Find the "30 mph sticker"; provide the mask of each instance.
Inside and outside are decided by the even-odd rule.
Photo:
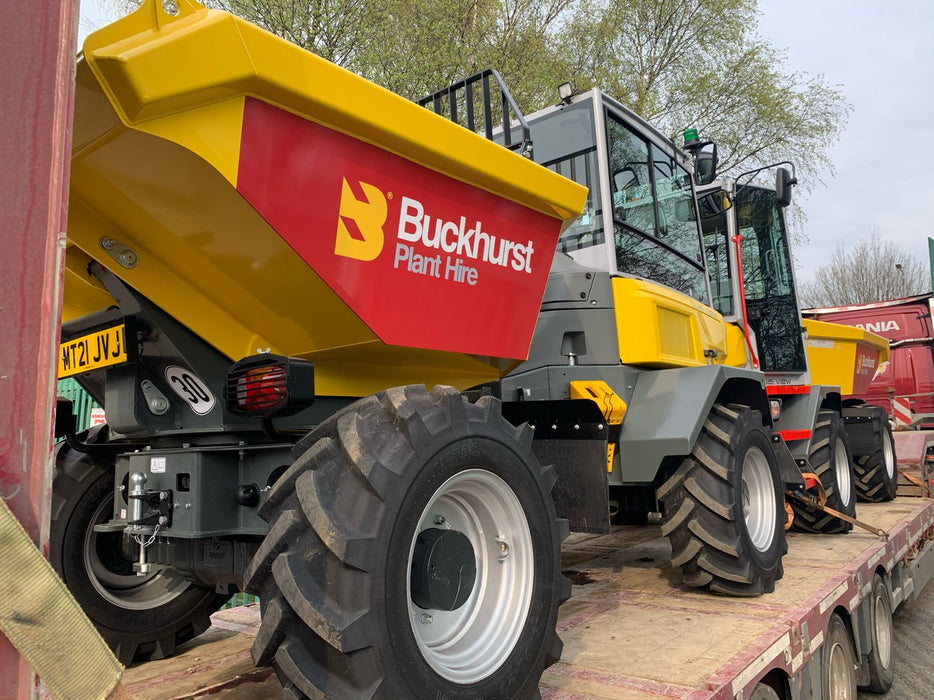
[[[176,366],[170,366],[165,369],[165,376],[169,385],[191,408],[197,415],[204,415],[210,412],[216,404],[215,398],[210,390],[201,379],[184,367]]]

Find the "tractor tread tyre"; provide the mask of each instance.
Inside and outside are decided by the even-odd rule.
[[[120,558],[118,541],[104,538],[122,538],[122,533],[92,534],[90,527],[111,517],[114,489],[113,464],[97,464],[90,457],[61,442],[55,453],[55,470],[52,492],[49,561],[122,664],[164,658],[173,654],[176,647],[210,628],[210,614],[222,606],[228,596],[218,596],[213,590],[187,585],[179,579],[172,584],[170,593],[152,593],[160,597],[151,606],[146,597],[149,590],[155,591],[161,585],[157,578],[170,574],[158,574],[138,583],[128,560]],[[114,581],[115,587],[109,587],[89,566],[90,558],[110,573],[119,572],[122,580]],[[107,441],[107,427],[103,426],[82,436],[87,443]],[[112,596],[109,600],[101,592],[101,586]],[[103,563],[102,554],[109,559],[110,567]]]
[[[826,505],[850,517],[856,518],[856,500],[855,481],[853,477],[852,462],[846,440],[845,425],[840,415],[834,411],[820,411],[813,431],[809,453],[809,459],[812,469],[819,479],[826,493]],[[840,534],[849,532],[853,525],[823,511],[803,504],[794,500],[790,500],[794,513],[793,528],[798,531],[817,534]],[[835,446],[841,441],[845,448],[847,464],[850,471],[848,502],[843,502],[835,467]]]
[[[672,549],[672,565],[681,567],[683,582],[692,587],[709,587],[710,591],[733,596],[753,596],[773,591],[775,582],[783,576],[782,557],[787,550],[783,529],[785,517],[779,472],[768,432],[762,425],[761,414],[745,406],[714,404],[691,454],[657,492],[658,499],[664,502],[667,518],[661,533],[669,538]],[[765,487],[771,504],[767,505],[770,534],[761,550],[755,546],[747,526],[742,499],[744,484],[742,470],[754,447],[765,461],[769,485]]]
[[[499,401],[486,396],[473,405],[451,387],[406,386],[369,396],[334,414],[295,446],[295,462],[273,485],[260,509],[271,529],[246,571],[246,589],[260,596],[262,620],[251,654],[256,665],[273,665],[288,698],[537,698],[540,673],[560,657],[562,645],[555,631],[558,606],[570,596],[570,583],[560,571],[560,543],[568,535],[567,522],[556,518],[550,493],[556,479],[553,467],[541,467],[531,450],[532,432],[528,426],[515,428],[502,417]],[[482,676],[463,683],[436,670],[422,649],[408,595],[410,548],[430,500],[454,479],[479,472],[492,473],[509,487],[532,534],[534,577],[529,581],[528,612],[512,646],[503,651],[503,661]]]
[[[855,485],[857,498],[865,502],[886,502],[895,499],[897,490],[897,460],[891,428],[884,410],[880,408],[877,416],[873,418],[874,444],[880,448],[868,455],[857,455],[854,459]]]

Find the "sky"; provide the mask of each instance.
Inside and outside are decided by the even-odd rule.
[[[799,283],[813,279],[816,269],[829,263],[832,252],[840,242],[847,248],[875,234],[891,242],[926,265],[928,258],[928,237],[934,237],[934,2],[930,0],[759,0],[760,16],[758,33],[787,54],[785,70],[824,76],[827,83],[838,86],[853,109],[840,138],[829,154],[835,170],[822,173],[819,182],[811,182],[809,194],[797,189],[795,199],[807,218],[802,233],[808,242],[795,245],[794,255]],[[106,0],[81,0],[79,44],[87,34],[115,17]]]
[[[825,172],[806,197],[795,192],[807,218],[804,233],[810,242],[795,247],[799,282],[811,279],[817,266],[826,265],[833,250],[840,242],[847,248],[872,235],[891,241],[927,266],[929,237],[934,237],[934,11],[932,0],[849,0],[760,0],[759,35],[787,53],[786,69],[824,76],[827,82],[838,86],[853,108],[843,134],[830,153],[836,174]]]

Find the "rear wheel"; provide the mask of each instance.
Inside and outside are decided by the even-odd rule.
[[[844,422],[840,415],[833,411],[820,411],[813,431],[809,456],[811,467],[818,477],[826,493],[826,505],[848,516],[856,518],[856,493]],[[793,526],[796,530],[812,533],[834,534],[850,532],[852,524],[823,511],[792,500],[791,504],[795,515]]]
[[[878,447],[872,454],[856,456],[854,463],[856,493],[859,500],[870,502],[892,501],[896,497],[897,486],[896,457],[891,429],[884,411],[880,410],[881,416],[873,416],[874,432],[874,442]]]
[[[252,653],[257,665],[274,664],[286,691],[296,697],[438,698],[537,697],[541,671],[560,657],[561,644],[555,632],[558,606],[570,595],[570,583],[560,573],[560,546],[568,526],[556,518],[550,494],[555,478],[553,468],[541,468],[531,451],[531,429],[512,427],[501,415],[498,401],[487,397],[471,405],[454,389],[437,387],[430,393],[415,386],[393,389],[357,402],[329,419],[296,446],[294,465],[275,483],[260,511],[271,524],[270,533],[247,571],[247,589],[259,595],[264,616]]]
[[[829,621],[826,639],[823,646],[822,659],[822,693],[821,697],[825,700],[856,700],[857,695],[856,680],[856,668],[855,655],[849,633],[843,620],[836,614],[832,614]]]
[[[870,634],[872,646],[868,659],[870,682],[869,689],[877,693],[887,693],[894,681],[893,651],[893,629],[891,599],[887,586],[879,574],[875,574],[870,602]]]
[[[783,573],[781,560],[786,548],[783,525],[786,518],[777,463],[767,430],[763,427],[760,413],[744,406],[715,404],[711,410],[692,453],[656,493],[665,504],[667,519],[661,529],[672,545],[672,564],[681,567],[684,583],[694,587],[708,586],[711,590],[728,595],[750,596],[772,591]]]
[[[225,602],[227,596],[217,596],[214,591],[195,586],[170,569],[139,577],[132,570],[133,559],[124,551],[122,531],[103,533],[94,532],[93,527],[111,520],[113,511],[114,483],[113,464],[96,464],[89,455],[75,451],[64,443],[57,448],[55,474],[53,484],[49,560],[89,618],[123,665],[142,660],[163,658],[173,653],[176,645],[192,639],[210,626],[210,615]],[[107,426],[88,435],[88,441],[104,440]]]
[[[758,683],[749,698],[749,700],[781,700],[779,694],[770,686],[764,683]]]

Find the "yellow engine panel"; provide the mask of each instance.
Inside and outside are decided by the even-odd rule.
[[[671,367],[684,367],[726,363],[728,356],[727,325],[718,312],[693,299],[664,286],[647,281],[630,278],[617,277],[612,280],[621,361],[625,364],[640,365],[658,368]],[[734,348],[730,364],[741,364]]]

